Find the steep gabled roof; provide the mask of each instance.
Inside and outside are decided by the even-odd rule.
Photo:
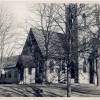
[[[49,57],[56,57],[60,58],[64,57],[64,51],[65,53],[64,48],[64,35],[61,33],[53,32],[49,33],[51,34],[50,37],[50,39],[48,47]],[[41,30],[32,29],[33,34],[36,40],[41,51],[43,55],[44,57],[46,52],[45,45],[45,39],[43,34]]]

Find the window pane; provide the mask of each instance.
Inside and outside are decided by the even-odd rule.
[[[32,67],[29,67],[28,70],[28,74],[30,74],[31,76],[32,72]]]
[[[8,72],[8,78],[11,78],[11,72]]]

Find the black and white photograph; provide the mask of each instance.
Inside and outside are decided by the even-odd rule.
[[[99,2],[91,3],[82,3],[78,2],[68,3],[67,2],[63,3],[48,3],[35,3],[31,0],[23,1],[24,0],[16,1],[10,0],[6,1],[0,0],[0,97],[100,97],[100,6]]]

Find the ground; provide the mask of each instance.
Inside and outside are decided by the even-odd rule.
[[[0,97],[39,97],[37,96],[44,97],[66,97],[67,93],[66,86],[66,84],[57,84],[43,85],[35,84],[27,85],[23,84],[25,85],[9,84],[3,84],[5,85],[0,85]],[[89,97],[93,96],[100,97],[100,87],[94,86],[95,85],[83,84],[72,84],[72,95],[70,96],[75,97],[79,96],[84,97]]]

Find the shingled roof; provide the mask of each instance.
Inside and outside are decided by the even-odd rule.
[[[61,33],[53,32],[49,33],[51,34],[50,37],[49,45],[48,48],[49,46],[48,50],[49,54],[49,57],[56,57],[60,58],[64,57],[64,51],[65,53],[64,48],[64,35]],[[31,29],[34,36],[36,40],[41,51],[44,56],[45,56],[46,51],[45,53],[46,50],[45,47],[45,39],[43,34],[41,30],[33,29]]]
[[[32,56],[28,55],[20,55],[22,56],[16,55],[16,56],[12,56],[10,57],[4,58],[4,64],[3,68],[7,68],[5,69],[9,68],[13,68],[17,66],[16,65],[19,59],[19,57],[21,57],[22,63],[24,67],[35,67],[33,65],[35,64],[33,63],[32,59],[33,61]]]

